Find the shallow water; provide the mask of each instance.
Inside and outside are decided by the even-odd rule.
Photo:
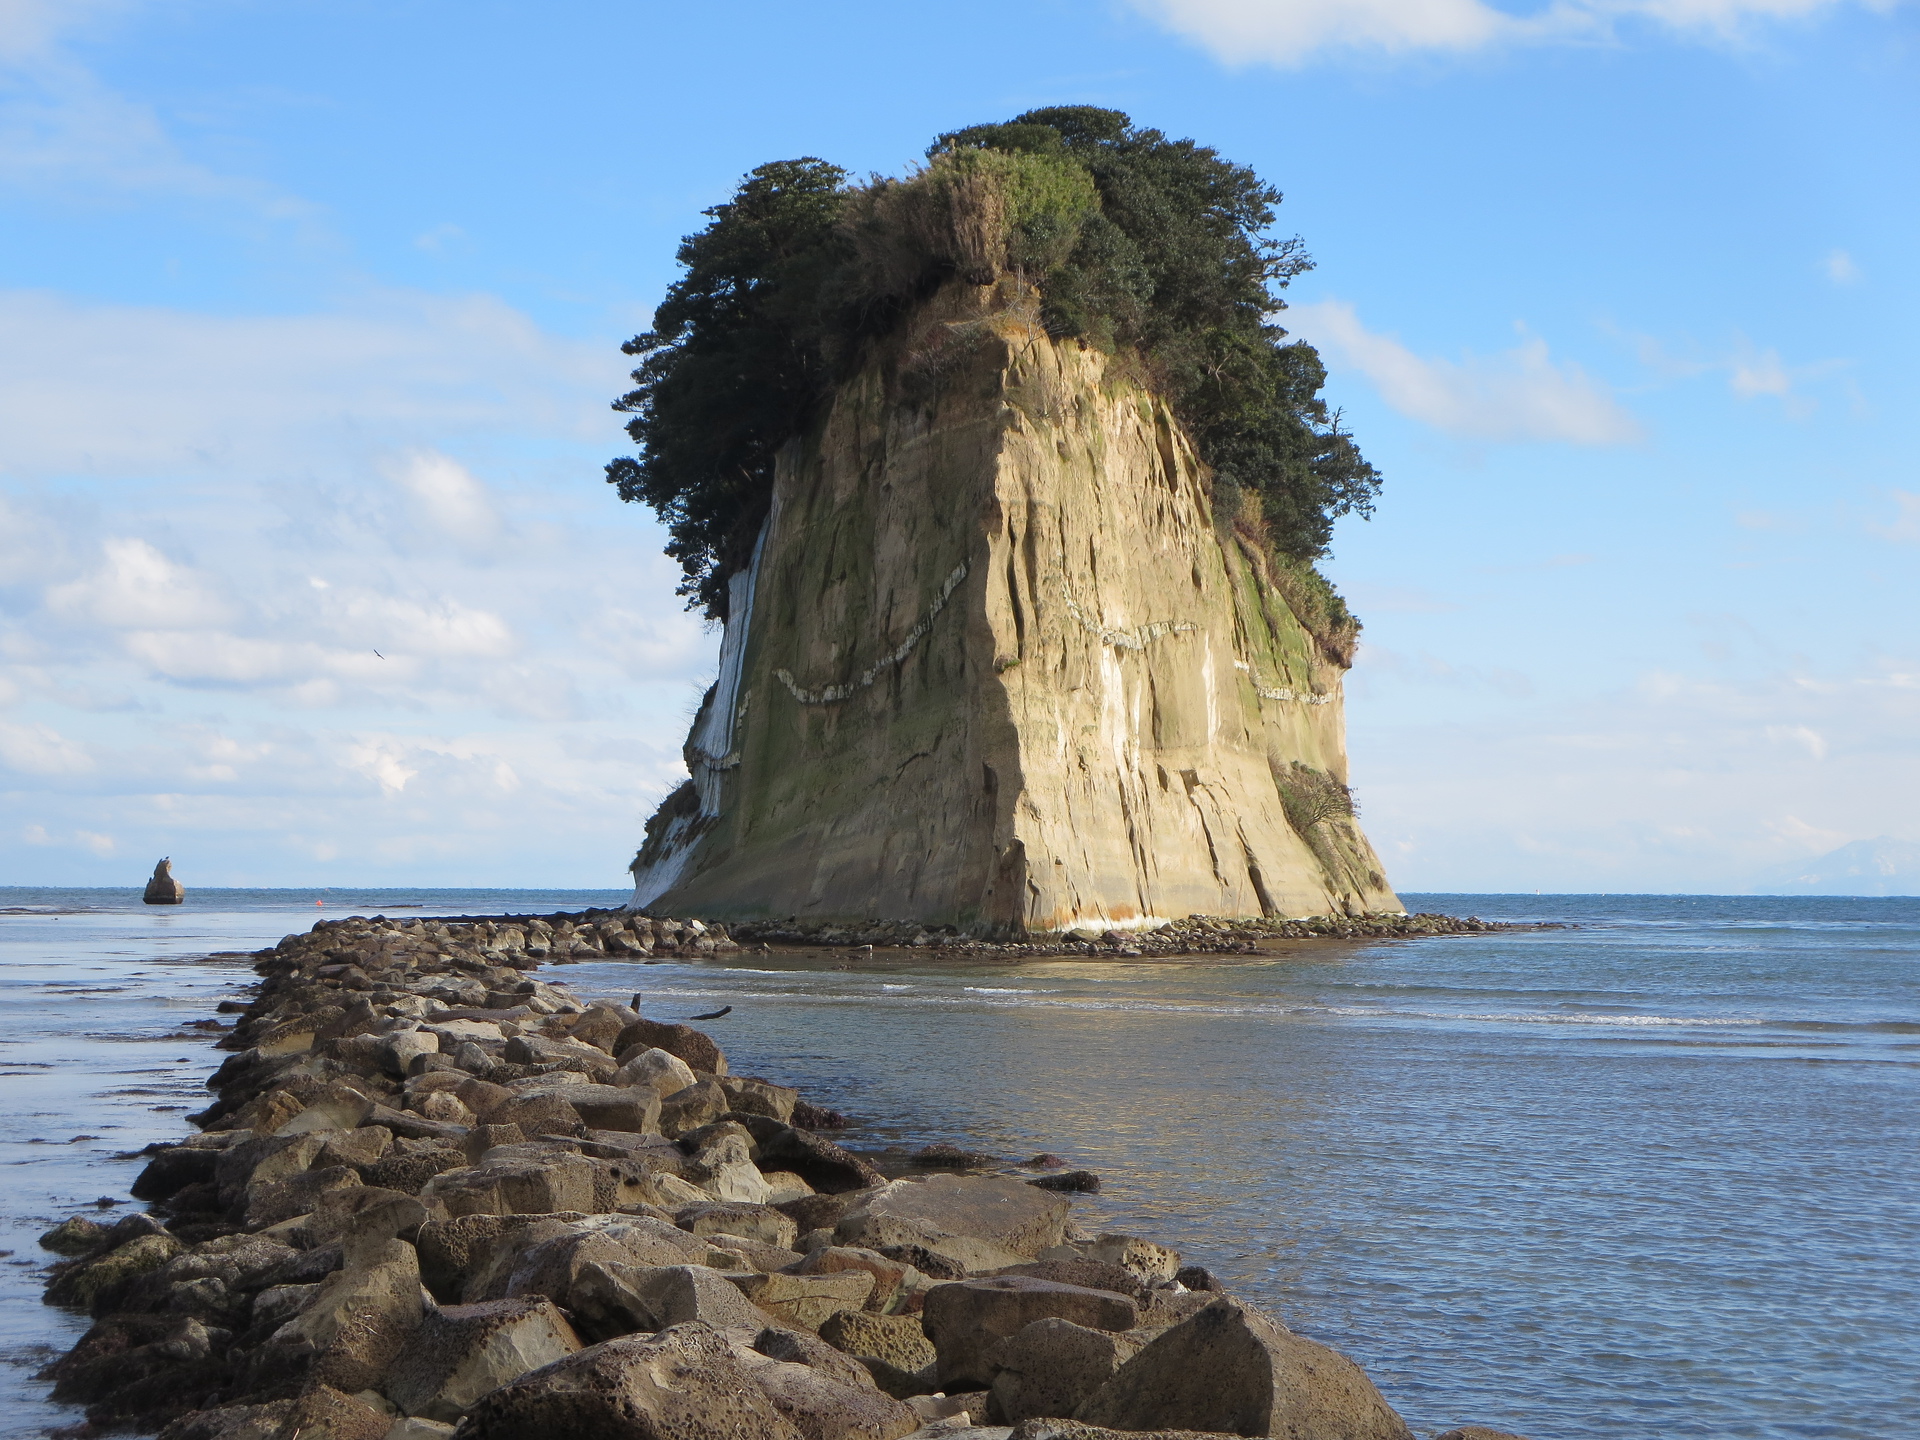
[[[1546,1440],[1609,1436],[1888,1437],[1910,1435],[1920,1392],[1920,1145],[1920,900],[1407,896],[1422,908],[1578,923],[1577,930],[1315,947],[1249,963],[957,965],[925,960],[742,956],[730,963],[572,966],[551,971],[589,994],[642,995],[646,1013],[667,1019],[734,1004],[712,1027],[740,1072],[767,1074],[856,1115],[856,1145],[954,1140],[1014,1157],[1049,1149],[1107,1179],[1086,1220],[1172,1242],[1300,1330],[1354,1354],[1422,1434],[1471,1420]],[[100,1194],[124,1195],[136,1166],[110,1157],[178,1126],[161,1104],[195,1103],[211,1056],[194,1042],[159,1041],[251,977],[244,969],[185,957],[265,942],[312,919],[311,902],[241,911],[209,893],[178,911],[119,910],[52,919],[0,914],[0,1070],[18,1098],[0,1120],[15,1261],[38,1262],[32,1231]],[[0,1260],[0,1341],[16,1359],[7,1399],[38,1393],[21,1367],[80,1325],[38,1305],[32,1269]],[[604,902],[612,896],[385,895],[364,908],[486,911]],[[9,1404],[4,1427],[28,1433],[52,1419],[51,1407]]]

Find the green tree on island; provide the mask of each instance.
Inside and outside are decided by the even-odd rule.
[[[646,502],[667,525],[689,603],[723,617],[727,577],[746,562],[771,499],[776,453],[823,412],[823,402],[912,307],[952,280],[986,285],[1009,273],[1033,290],[1046,331],[1115,354],[1169,401],[1213,475],[1215,510],[1277,560],[1292,605],[1337,658],[1348,659],[1357,625],[1311,563],[1326,552],[1336,517],[1370,512],[1381,481],[1320,395],[1326,375],[1316,351],[1276,325],[1285,285],[1312,265],[1300,241],[1270,235],[1281,193],[1210,148],[1137,127],[1119,111],[1071,105],[940,135],[912,175],[852,185],[844,169],[812,157],[761,165],[677,252],[685,271],[655,314],[653,328],[622,347],[639,360],[632,390],[616,403],[640,452],[606,467],[622,498]]]

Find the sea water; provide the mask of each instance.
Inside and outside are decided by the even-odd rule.
[[[1152,963],[1069,959],[1012,965],[915,956],[744,954],[716,962],[554,966],[551,976],[671,1020],[731,1004],[711,1026],[739,1073],[762,1074],[851,1113],[855,1147],[952,1142],[1018,1159],[1046,1150],[1104,1177],[1100,1194],[1075,1201],[1085,1224],[1169,1242],[1298,1330],[1356,1357],[1420,1434],[1475,1421],[1543,1440],[1608,1437],[1904,1437],[1920,1431],[1920,899],[1405,895],[1411,906],[1574,928],[1289,949],[1273,955]],[[77,1336],[85,1320],[39,1306],[38,1228],[127,1193],[139,1144],[178,1131],[215,1056],[188,1026],[252,980],[243,962],[197,957],[267,943],[325,913],[494,913],[613,903],[616,893],[338,892],[317,912],[311,892],[194,892],[182,908],[150,911],[120,892],[0,891],[0,1007],[0,1160],[6,1167],[0,1318],[6,1432],[24,1434],[77,1417],[43,1402],[30,1371]]]

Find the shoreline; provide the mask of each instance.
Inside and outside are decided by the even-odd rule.
[[[1229,1379],[1267,1375],[1267,1426],[1281,1426],[1287,1404],[1322,1406],[1333,1393],[1299,1374],[1336,1375],[1341,1427],[1287,1433],[1400,1440],[1409,1433],[1353,1363],[1280,1327],[1151,1240],[1077,1232],[1069,1196],[1094,1178],[1014,1166],[958,1150],[908,1157],[857,1156],[825,1138],[837,1117],[778,1084],[728,1075],[723,1054],[703,1032],[576,1000],[565,986],[526,974],[544,962],[627,957],[644,948],[633,922],[539,929],[496,916],[480,921],[331,919],[252,956],[263,980],[230,1035],[203,1133],[157,1146],[133,1193],[155,1209],[106,1227],[70,1220],[47,1238],[75,1255],[48,1287],[50,1301],[85,1302],[97,1324],[47,1375],[103,1429],[169,1421],[168,1440],[300,1433],[349,1440],[432,1440],[464,1415],[463,1440],[532,1435],[570,1375],[621,1376],[672,1357],[752,1425],[726,1434],[1067,1436],[1150,1430],[1207,1417],[1205,1396],[1171,1400],[1146,1382],[1191,1370],[1193,1345],[1234,1356]],[[455,1405],[441,1392],[509,1332],[517,1354],[549,1356]],[[681,922],[645,922],[653,950],[724,955],[740,942]],[[1059,1428],[1075,1409],[1109,1429]],[[1277,1434],[1245,1419],[1212,1433]],[[671,1424],[630,1434],[707,1435]],[[448,1361],[435,1381],[421,1348]]]

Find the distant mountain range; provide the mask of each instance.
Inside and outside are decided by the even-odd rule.
[[[1776,895],[1920,896],[1920,842],[1883,837],[1853,842],[1819,857],[1774,868],[1752,887],[1749,893]]]

